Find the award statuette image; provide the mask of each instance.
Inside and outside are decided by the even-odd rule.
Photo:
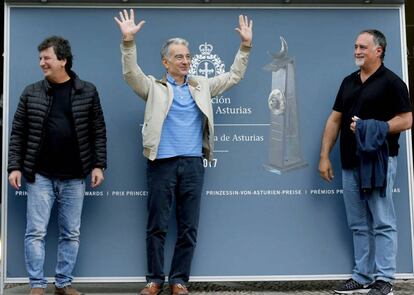
[[[297,110],[297,100],[295,86],[295,69],[294,58],[288,56],[288,48],[287,43],[283,37],[280,37],[281,43],[281,49],[278,53],[270,54],[273,58],[272,62],[264,67],[264,70],[270,71],[272,75],[271,90],[268,99],[268,104],[270,112],[269,151],[268,163],[263,166],[269,171],[278,174],[282,174],[282,172],[307,166],[307,163],[302,159],[302,155],[299,128],[299,118]]]

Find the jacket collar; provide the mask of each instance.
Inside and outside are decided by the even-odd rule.
[[[83,81],[81,81],[75,72],[71,71],[68,72],[70,73],[68,73],[72,81],[72,85],[75,90],[76,91],[83,88]],[[51,84],[47,79],[43,79],[43,84],[48,94],[51,94],[52,88]]]

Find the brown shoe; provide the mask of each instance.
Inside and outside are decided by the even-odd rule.
[[[157,295],[161,293],[162,292],[162,288],[161,284],[159,284],[152,282],[148,282],[145,287],[141,290],[140,295]]]
[[[171,290],[171,294],[174,295],[187,295],[189,294],[188,290],[185,285],[179,284],[172,284],[174,285],[170,285]]]
[[[30,293],[28,294],[33,295],[44,295],[45,293],[45,289],[43,288],[31,288]]]
[[[59,288],[55,286],[55,290],[54,294],[57,295],[83,295],[85,294],[81,293],[74,288],[70,285],[64,287],[63,288]]]

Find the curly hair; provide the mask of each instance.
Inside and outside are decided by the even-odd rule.
[[[38,50],[39,52],[51,47],[53,47],[53,48],[58,60],[61,60],[66,59],[65,71],[69,72],[71,70],[72,66],[73,54],[72,56],[71,47],[69,41],[59,36],[50,36],[41,42],[38,46]]]

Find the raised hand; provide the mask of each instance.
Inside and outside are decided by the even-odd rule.
[[[136,33],[140,31],[145,22],[144,20],[141,21],[137,24],[135,24],[134,15],[134,10],[130,8],[130,12],[129,16],[127,10],[123,9],[125,10],[119,12],[119,19],[115,16],[114,19],[117,23],[120,28],[123,38],[124,41],[129,41],[134,40],[134,37]]]
[[[242,44],[247,46],[251,46],[253,32],[252,34],[253,22],[252,20],[249,21],[247,16],[239,15],[239,27],[235,29],[235,30],[239,32],[241,39]]]

